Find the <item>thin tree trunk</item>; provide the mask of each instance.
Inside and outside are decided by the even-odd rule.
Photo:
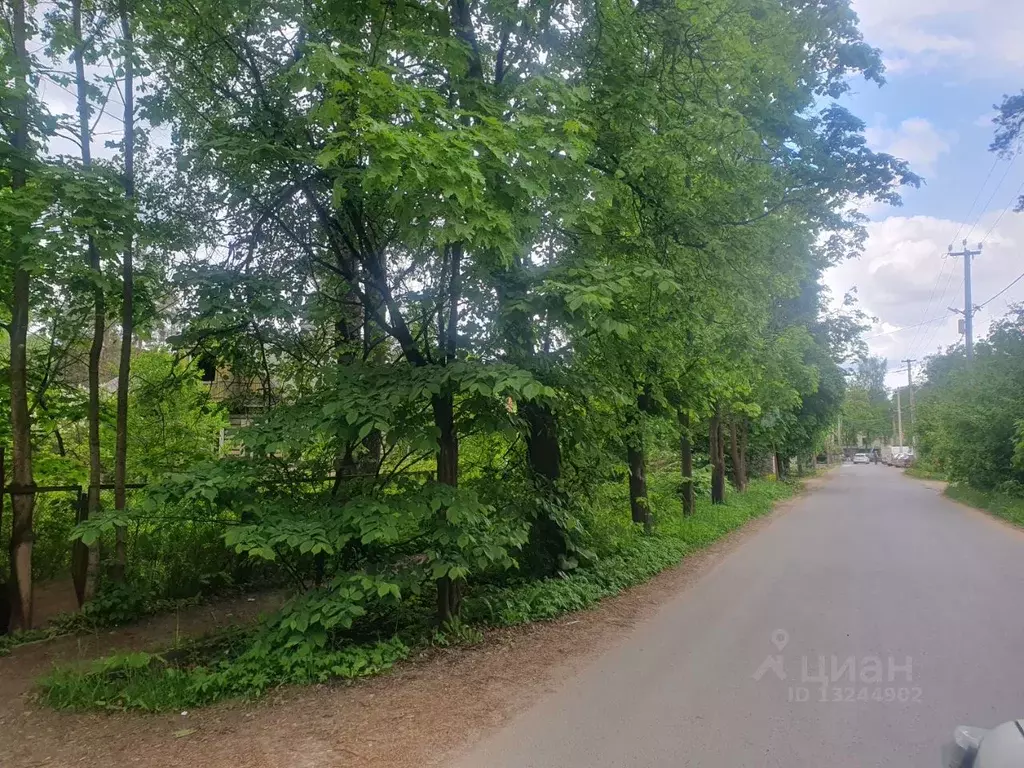
[[[454,487],[458,487],[458,460],[459,444],[454,412],[454,391],[449,384],[444,390],[433,398],[433,408],[435,424],[439,432],[437,466],[437,479],[439,483]],[[455,362],[458,349],[458,304],[461,293],[461,261],[463,250],[462,243],[449,245],[449,266],[448,315],[445,329],[439,340],[444,352],[445,365]],[[461,584],[446,576],[437,581],[437,617],[439,624],[444,625],[458,615],[461,597]],[[447,510],[441,509],[440,514],[445,515]]]
[[[680,448],[682,483],[681,490],[683,516],[689,516],[693,514],[695,509],[695,494],[693,480],[693,463],[692,444],[690,431],[691,419],[689,411],[680,411],[679,417],[680,425]]]
[[[711,499],[713,504],[723,503],[725,499],[725,474],[723,442],[720,413],[716,407],[716,413],[712,416],[709,427],[709,449],[712,468]]]
[[[558,521],[552,514],[552,510],[565,504],[565,499],[557,484],[561,476],[561,451],[557,416],[547,405],[532,400],[519,403],[518,413],[525,424],[524,436],[527,469],[537,500],[522,564],[528,573],[538,576],[551,575],[558,569],[568,552],[567,539]],[[529,276],[520,260],[515,259],[509,266],[498,273],[496,279],[500,331],[505,360],[524,369],[536,371],[542,367],[542,361],[538,360],[536,330],[533,315],[523,307],[527,305]]]
[[[735,418],[730,420],[730,451],[732,463],[733,475],[733,483],[736,489],[741,492],[746,490],[747,482],[740,436],[741,431],[740,426]]]
[[[10,382],[12,447],[12,484],[8,489],[12,497],[12,531],[10,543],[10,630],[32,628],[33,606],[32,560],[34,488],[27,378],[27,335],[29,324],[30,276],[26,263],[27,252],[22,236],[28,232],[16,231],[14,236],[12,311],[9,329],[10,349]],[[25,0],[13,0],[12,26],[11,30],[16,62],[14,97],[10,106],[14,125],[12,144],[14,156],[11,160],[10,186],[17,200],[19,190],[26,186],[29,157],[28,130],[28,77],[30,62],[26,45],[27,32]],[[25,230],[19,223],[17,230]]]
[[[649,532],[651,527],[649,507],[647,495],[646,464],[645,452],[642,446],[630,445],[627,449],[627,455],[629,466],[629,483],[631,515],[634,523],[644,525],[645,531]]]
[[[535,402],[524,402],[519,411],[527,425],[526,450],[530,479],[536,492],[552,504],[564,503],[563,495],[557,485],[561,475],[561,456],[556,417],[549,407]],[[530,529],[527,550],[531,559],[530,567],[540,575],[548,575],[560,568],[567,551],[567,543],[561,527],[545,505],[540,504]]]
[[[120,511],[126,508],[126,478],[129,390],[132,344],[134,330],[133,315],[133,280],[134,276],[133,255],[133,231],[129,228],[124,248],[122,266],[122,313],[121,344],[118,377],[114,479],[115,491],[115,509]],[[124,71],[124,189],[127,206],[132,210],[134,202],[134,42],[127,0],[120,0],[119,9],[122,32]],[[116,529],[115,558],[112,574],[115,581],[124,581],[127,563],[126,528],[119,525]]]
[[[749,484],[749,479],[747,455],[749,427],[745,418],[740,427],[740,447],[739,452],[740,464],[743,481],[743,489],[745,490]]]
[[[634,523],[643,524],[646,532],[651,532],[651,523],[646,474],[646,456],[642,420],[642,414],[648,411],[650,404],[650,395],[645,387],[638,395],[636,401],[636,419],[630,426],[627,437],[627,458],[629,466],[629,480],[631,515]]]
[[[448,391],[435,397],[433,401],[435,424],[439,430],[437,466],[437,478],[439,483],[452,486],[458,486],[458,437],[454,422],[454,398],[452,392]],[[458,615],[460,596],[460,587],[457,581],[446,577],[437,580],[437,617],[439,624],[443,625]],[[440,514],[444,515],[446,510],[441,510]]]
[[[387,359],[387,348],[383,341],[383,333],[372,321],[372,314],[363,309],[363,361],[372,361],[376,364],[384,364]],[[378,474],[383,458],[384,442],[380,430],[375,429],[362,441],[367,453],[363,463],[363,471],[368,474]],[[369,296],[369,289],[365,291]]]
[[[99,416],[99,370],[105,331],[105,299],[102,283],[101,257],[91,233],[87,238],[87,259],[89,268],[93,274],[93,296],[94,304],[93,333],[88,360],[88,388],[87,411],[89,455],[89,479],[87,516],[91,517],[98,514],[100,505],[100,484],[102,480]],[[82,163],[87,171],[91,166],[91,133],[89,125],[88,99],[84,65],[84,52],[85,42],[82,31],[82,0],[72,0],[72,22],[75,39],[74,57],[76,70],[77,104]],[[85,591],[86,602],[94,596],[99,578],[99,542],[89,550],[88,576]]]

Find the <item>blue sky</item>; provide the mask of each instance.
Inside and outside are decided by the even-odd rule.
[[[889,358],[889,385],[905,382],[900,360],[909,356],[919,360],[958,339],[957,318],[947,307],[963,307],[962,261],[942,257],[951,241],[968,236],[972,248],[984,238],[983,254],[974,261],[974,303],[980,304],[1024,271],[1024,215],[1005,210],[1024,184],[1024,158],[1007,163],[987,151],[993,135],[993,106],[1006,94],[1024,90],[1024,3],[1020,0],[973,0],[969,7],[960,0],[853,0],[867,42],[881,49],[888,69],[884,88],[858,80],[843,103],[867,123],[867,138],[872,147],[905,158],[927,182],[920,190],[905,190],[903,208],[867,206],[869,238],[862,256],[831,269],[825,279],[837,298],[855,286],[863,308],[879,320],[867,339],[873,353]],[[1023,281],[985,307],[976,317],[976,338],[983,335],[989,323],[1003,314],[1011,303],[1024,301]],[[906,327],[941,318],[920,327]]]

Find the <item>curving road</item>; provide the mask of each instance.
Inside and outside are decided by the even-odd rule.
[[[454,764],[459,768],[623,768],[742,767],[831,768],[877,766],[939,768],[939,748],[959,722],[989,726],[1024,715],[1024,533],[944,499],[934,487],[902,476],[898,470],[873,465],[842,467],[765,530],[741,545],[714,569],[566,684]]]

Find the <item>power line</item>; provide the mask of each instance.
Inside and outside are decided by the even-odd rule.
[[[956,270],[952,270],[949,275],[943,290],[942,298],[939,303],[944,303],[954,276]],[[927,351],[939,330],[937,326],[927,338],[922,345],[920,351],[923,352]],[[963,280],[961,277],[961,282],[957,289],[957,293],[963,286]],[[918,350],[915,348],[913,353],[917,354]]]
[[[955,243],[960,234],[966,221],[969,220],[979,199],[987,184],[1000,158],[995,156],[991,165],[981,186],[975,196],[965,216],[952,240]]]
[[[922,344],[919,351],[916,343],[911,351],[915,356],[921,351],[926,350],[939,330],[937,326],[926,339],[922,335]],[[955,268],[950,271],[941,294],[939,305],[944,305],[954,276],[956,272]],[[947,251],[946,257],[948,260],[949,256]]]
[[[965,237],[965,239],[969,239],[974,230],[980,222],[980,220],[1003,184],[1013,165],[1020,153],[1018,150],[1011,158],[998,183],[986,202],[984,208],[980,211],[977,218]],[[1002,219],[1002,213],[999,218]]]
[[[944,254],[939,273],[937,273],[935,283],[934,283],[927,303],[925,309],[921,314],[926,315],[930,312],[935,296],[935,292],[942,278],[948,256]],[[909,345],[912,349],[916,347],[917,342],[920,337],[921,331],[919,330],[915,334]],[[919,327],[926,324],[927,321],[909,327]]]
[[[945,315],[911,325],[899,327],[886,332],[875,334],[864,338],[864,340],[868,340],[916,328],[925,325],[947,319],[949,315]]]
[[[1024,273],[1022,273],[1002,289],[977,307],[979,309],[984,307],[996,298],[1000,296],[1024,278]]]
[[[984,243],[994,230],[1003,217],[1009,210],[1013,204],[1020,196],[1022,191],[1024,191],[1024,182],[1022,182],[1008,204],[1001,212],[984,236],[981,242]]]
[[[997,165],[1001,158],[997,155],[993,159],[984,179],[951,241],[956,243],[965,224],[969,220]],[[1017,156],[1016,153],[1010,160],[999,181],[985,205],[979,212],[968,233],[968,237],[973,232],[985,210],[1002,185]],[[926,315],[930,312],[935,295],[935,291],[941,281],[945,265],[946,253],[932,290],[927,304],[922,314]],[[919,330],[914,336],[909,346],[913,353],[918,353],[918,342],[926,338]],[[942,305],[945,301],[955,270],[951,270],[946,282],[939,304]],[[921,349],[925,351],[938,331],[936,327],[928,337]]]

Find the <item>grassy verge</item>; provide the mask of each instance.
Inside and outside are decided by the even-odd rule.
[[[681,517],[672,473],[652,475],[648,496],[658,519],[654,534],[645,536],[622,512],[621,488],[612,488],[598,502],[589,542],[603,555],[597,562],[559,578],[480,587],[465,600],[460,623],[439,634],[415,622],[394,636],[336,647],[279,648],[268,642],[257,630],[195,641],[161,654],[138,653],[115,655],[84,666],[60,666],[40,682],[40,699],[56,709],[162,711],[192,708],[227,698],[250,698],[276,686],[363,677],[385,672],[416,649],[432,644],[449,645],[479,640],[481,627],[508,626],[549,619],[587,608],[678,564],[687,554],[707,546],[755,518],[768,514],[777,502],[794,494],[800,484],[753,480],[746,494],[730,493],[724,505],[700,504],[692,517]]]
[[[914,465],[904,469],[904,473],[908,476],[920,479],[945,481],[947,479],[944,473],[936,471],[920,465]]]
[[[945,492],[948,497],[985,511],[1019,526],[1024,527],[1024,499],[995,492],[983,492],[961,485],[957,484],[948,486]]]

